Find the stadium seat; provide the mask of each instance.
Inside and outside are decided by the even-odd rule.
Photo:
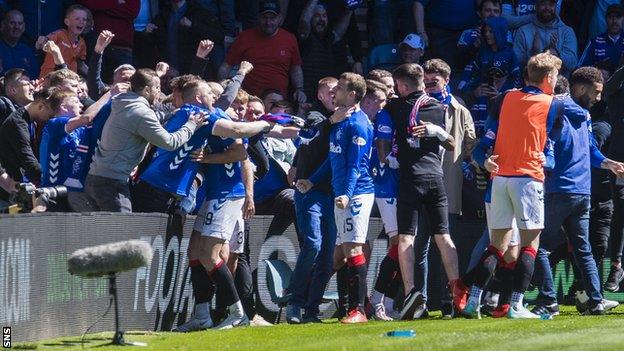
[[[274,324],[279,324],[279,323],[283,309],[287,304],[291,296],[288,289],[293,271],[288,264],[282,260],[276,259],[274,260],[264,260],[267,267],[266,273],[267,285],[272,302],[279,306],[279,310]],[[326,290],[323,296],[322,303],[333,303],[337,309],[338,307],[338,294],[336,291],[332,292]]]

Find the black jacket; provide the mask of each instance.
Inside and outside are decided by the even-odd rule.
[[[31,140],[29,125],[31,122],[30,116],[24,107],[19,108],[6,118],[0,127],[0,163],[5,167],[7,174],[16,181],[21,181],[24,175],[32,182],[38,183],[41,175],[41,168],[38,160],[33,151]]]
[[[178,25],[178,56],[179,70],[181,74],[189,73],[192,61],[195,55],[199,41],[205,39],[209,39],[216,44],[222,44],[224,39],[224,33],[218,17],[205,9],[195,1],[188,1],[185,15],[192,23],[191,27],[186,27]],[[168,36],[168,23],[172,10],[170,6],[166,6],[152,21],[158,28],[154,31],[153,35],[154,43],[159,53],[165,56],[168,50],[167,44]],[[167,61],[167,56],[158,58],[162,61]]]

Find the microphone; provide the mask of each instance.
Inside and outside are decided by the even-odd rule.
[[[137,240],[130,240],[89,247],[77,250],[67,259],[69,274],[85,277],[98,277],[120,272],[128,271],[140,267],[150,265],[153,254],[151,245],[143,241]]]

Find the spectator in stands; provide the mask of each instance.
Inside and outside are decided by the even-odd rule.
[[[275,0],[264,0],[260,5],[260,26],[242,32],[231,46],[225,61],[218,72],[221,78],[228,76],[232,66],[237,64],[244,60],[248,61],[254,66],[254,70],[248,76],[243,83],[243,88],[251,94],[258,95],[268,88],[278,89],[282,95],[287,96],[290,78],[292,84],[290,88],[294,91],[293,96],[294,100],[299,103],[304,103],[306,98],[303,88],[303,79],[302,64],[296,39],[293,35],[279,28],[279,22],[280,4]]]
[[[34,86],[32,84],[25,70],[17,68],[6,71],[4,78],[4,86],[5,94],[0,96],[0,126],[8,116],[14,111],[20,107],[25,106],[33,101]]]
[[[336,24],[332,26],[329,25],[327,8],[317,0],[309,0],[304,9],[299,22],[298,35],[299,33],[301,57],[303,62],[302,67],[304,79],[304,91],[307,96],[313,96],[316,91],[318,81],[324,77],[334,74],[336,65],[336,61],[333,55],[333,45],[342,39],[346,32],[353,12],[352,10],[347,10]]]
[[[260,97],[263,101],[266,110],[270,110],[275,102],[286,100],[285,99],[284,94],[282,94],[279,90],[268,88],[270,89],[265,89],[262,93]]]
[[[399,38],[410,33],[413,33],[416,29],[412,9],[413,1],[409,0],[390,1],[382,0],[374,0],[372,8],[370,6],[368,11],[372,10],[372,21],[370,24],[371,41],[373,45],[377,45],[395,43],[395,35],[398,34]]]
[[[47,41],[52,41],[60,48],[64,62],[68,68],[75,72],[81,71],[85,74],[87,69],[84,63],[86,59],[86,45],[84,40],[81,36],[86,27],[89,14],[87,9],[80,5],[73,5],[68,8],[66,13],[64,22],[67,28],[58,30],[45,36],[39,37],[35,46],[38,49],[42,49],[44,45]],[[40,77],[43,77],[54,69],[55,63],[52,55],[48,52],[41,68]]]
[[[85,190],[89,200],[98,210],[116,212],[132,212],[131,207],[128,178],[133,170],[139,163],[144,156],[148,143],[169,151],[176,149],[188,141],[197,128],[201,127],[205,121],[202,115],[194,115],[179,129],[175,133],[170,133],[162,127],[155,113],[150,107],[160,96],[160,81],[155,71],[148,69],[140,69],[130,78],[131,92],[120,94],[113,100],[111,113],[103,129],[101,140],[95,153],[86,182]]]
[[[601,34],[591,40],[587,46],[583,54],[579,60],[579,66],[590,66],[602,61],[607,61],[610,66],[609,71],[613,72],[618,67],[623,63],[622,57],[624,53],[624,36],[622,31],[623,25],[624,8],[621,5],[617,4],[609,6],[605,14],[607,25],[607,32]]]
[[[91,55],[89,63],[89,70],[87,76],[87,85],[90,96],[93,99],[98,99],[109,87],[101,80],[102,60],[104,51],[111,42],[115,35],[109,31],[105,30],[99,34],[93,52]],[[130,78],[136,71],[132,65],[128,64],[122,64],[113,70],[113,80],[111,84],[113,85],[124,82],[128,82]]]
[[[522,26],[530,23],[535,19],[536,5],[537,0],[502,0],[502,16],[508,21],[510,29],[515,30]],[[557,0],[556,14],[559,15],[561,10],[562,0]]]
[[[78,94],[79,91],[80,79],[79,75],[72,71],[68,69],[63,69],[51,72],[45,77],[44,85],[48,88],[56,88],[62,90],[68,90]]]
[[[415,33],[411,33],[406,36],[403,41],[397,45],[391,44],[386,44],[375,47],[369,54],[367,70],[380,69],[391,71],[395,68],[404,63],[419,63],[421,58],[423,55],[425,47],[422,37]]]
[[[536,3],[536,16],[532,23],[527,24],[519,28],[515,34],[514,41],[514,49],[517,58],[521,66],[525,66],[529,58],[536,54],[547,51],[561,58],[563,64],[561,72],[565,75],[569,74],[576,67],[577,61],[577,45],[576,36],[572,28],[564,24],[562,20],[556,15],[556,0],[538,0]]]
[[[470,0],[451,0],[441,1],[417,0],[414,4],[414,13],[416,24],[416,33],[420,35],[428,49],[429,57],[442,59],[449,64],[452,68],[456,68],[457,49],[456,45],[461,34],[464,29],[476,26],[479,20],[475,8],[475,2]]]
[[[157,62],[155,48],[151,40],[151,35],[153,32],[153,25],[150,24],[153,18],[156,18],[159,12],[159,0],[141,0],[140,2],[139,11],[134,21],[133,52],[133,65],[139,68],[154,67]]]
[[[67,8],[76,2],[73,0],[51,0],[41,1],[21,0],[19,1],[11,1],[12,5],[23,14],[26,25],[24,37],[24,41],[30,45],[34,45],[36,41],[40,36],[48,34],[62,28],[64,15]]]
[[[25,28],[24,18],[21,12],[17,10],[11,10],[5,14],[0,25],[0,29],[2,36],[0,43],[0,76],[9,70],[15,68],[20,68],[25,69],[30,77],[39,77],[39,63],[35,56],[33,49],[21,41]]]
[[[515,54],[508,40],[508,30],[506,20],[501,17],[491,17],[485,21],[482,32],[482,45],[477,59],[471,62],[465,69],[458,87],[462,92],[471,109],[473,120],[481,126],[487,118],[487,108],[489,99],[501,92],[521,85],[521,74]]]
[[[134,31],[133,22],[139,13],[140,0],[109,1],[93,0],[78,0],[92,12],[95,25],[95,32],[100,33],[104,30],[108,30],[116,35],[112,41],[109,49],[105,52],[103,62],[103,78],[105,82],[110,82],[113,74],[114,69],[123,64],[132,64],[133,50],[133,35]]]
[[[225,50],[223,45],[224,39],[224,33],[218,17],[200,5],[199,1],[173,0],[169,6],[164,7],[158,15],[152,19],[153,33],[153,41],[155,45],[158,61],[166,61],[175,71],[181,74],[191,73],[191,64],[198,45],[201,40],[208,39],[215,43],[210,53],[210,61],[211,67],[210,76],[215,77],[218,69],[224,60]]]
[[[36,125],[42,126],[52,116],[53,112],[58,106],[50,101],[50,94],[49,90],[43,90],[33,94],[33,101],[23,107],[18,108],[5,119],[0,127],[0,162],[6,169],[7,174],[13,179],[17,181],[21,181],[25,178],[38,185],[41,174],[41,168],[33,150],[38,141],[35,136]]]
[[[608,27],[606,20],[605,14],[609,6],[616,4],[620,5],[622,4],[621,0],[598,0],[587,2],[586,8],[590,11],[585,11],[582,16],[587,20],[586,27],[573,27],[577,33],[582,30],[586,31],[588,41],[589,40],[597,36],[606,31],[607,31]]]
[[[457,44],[458,63],[458,67],[462,69],[477,56],[481,45],[481,29],[486,20],[491,17],[497,17],[501,15],[501,5],[500,0],[483,0],[477,6],[478,14],[481,21],[477,27],[465,30],[461,35]],[[511,42],[511,36],[509,38]]]

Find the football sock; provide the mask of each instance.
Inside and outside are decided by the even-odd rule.
[[[220,260],[210,272],[209,274],[215,283],[218,290],[220,289],[224,290],[223,298],[223,302],[225,306],[231,306],[236,303],[240,304],[240,301],[238,293],[235,287],[234,280],[231,273],[225,265],[223,260]],[[242,304],[241,309],[242,311]]]
[[[518,260],[513,271],[512,296],[512,304],[514,304],[522,301],[522,297],[530,283],[533,275],[535,263],[536,250],[531,247],[521,247],[520,254]]]
[[[365,255],[361,254],[347,259],[347,264],[349,271],[348,289],[349,297],[349,310],[358,307],[363,307],[365,303],[366,293],[366,274],[367,272]]]

